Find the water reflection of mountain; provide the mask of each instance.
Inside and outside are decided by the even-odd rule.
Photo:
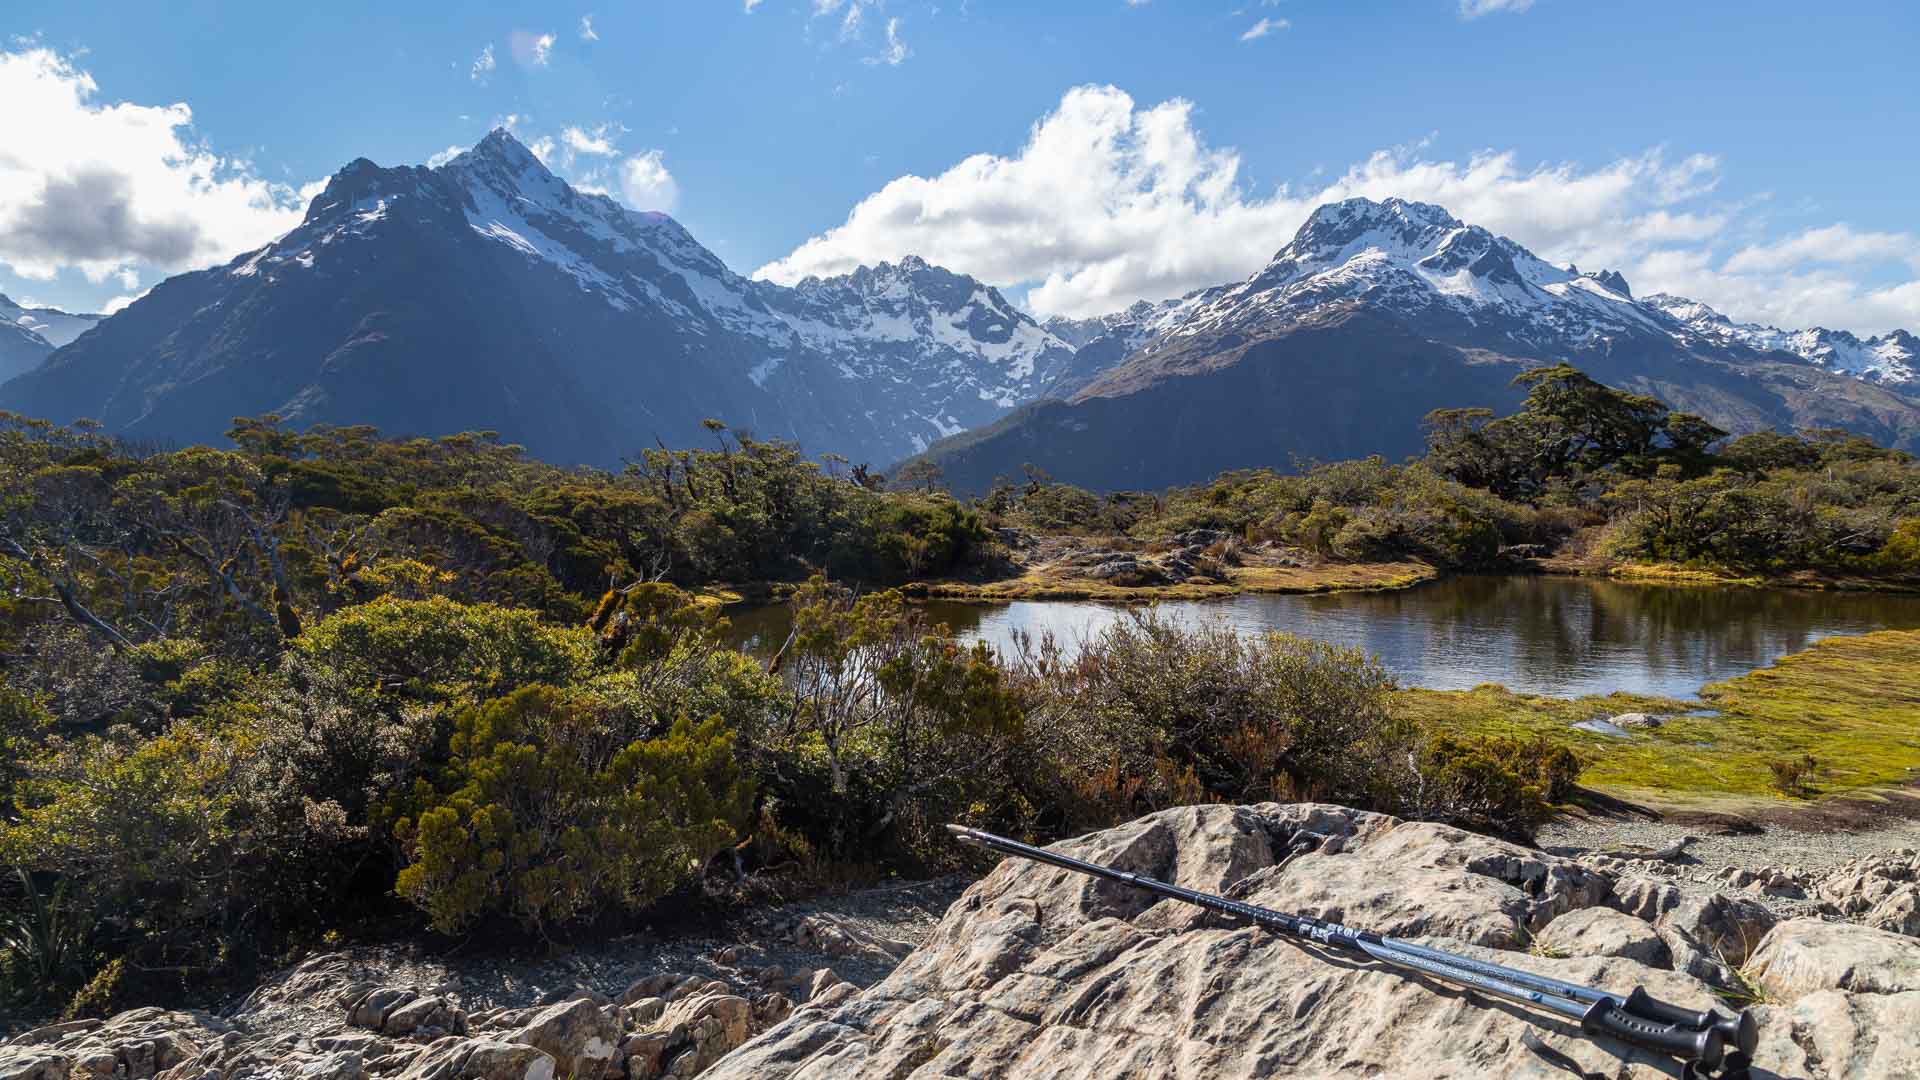
[[[1740,674],[1830,635],[1920,626],[1920,598],[1785,590],[1662,587],[1563,577],[1459,577],[1400,592],[1296,596],[1243,596],[1224,600],[1162,604],[1162,610],[1182,620],[1222,619],[1242,631],[1282,630],[1358,647],[1379,655],[1406,685],[1459,689],[1492,681],[1529,692],[1572,695],[1623,690],[1686,697],[1704,683]],[[1124,609],[1111,605],[1041,601],[1000,606],[933,604],[933,613],[963,636],[1005,646],[1017,631],[1054,633],[1065,643],[1079,642],[1121,616]],[[784,638],[784,609],[733,612],[737,639],[753,648]]]

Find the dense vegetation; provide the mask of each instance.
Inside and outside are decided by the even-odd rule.
[[[13,416],[0,420],[0,863],[0,994],[78,1010],[226,976],[314,943],[363,934],[511,926],[543,938],[633,918],[674,896],[790,887],[939,866],[956,857],[937,826],[955,818],[1044,839],[1192,800],[1325,798],[1522,835],[1568,792],[1582,765],[1563,743],[1527,729],[1443,732],[1402,707],[1388,676],[1370,657],[1300,639],[1176,627],[1143,610],[1071,655],[1052,641],[1027,641],[1007,657],[959,644],[891,585],[1005,572],[1007,531],[1153,540],[1206,528],[1226,536],[1207,557],[1231,561],[1235,545],[1281,545],[1312,560],[1419,559],[1442,568],[1484,568],[1574,542],[1602,555],[1755,571],[1920,580],[1920,471],[1910,459],[1834,433],[1734,438],[1562,367],[1529,372],[1526,408],[1505,419],[1470,410],[1434,414],[1427,456],[1238,472],[1189,489],[1101,496],[1053,483],[1037,469],[971,503],[949,498],[925,468],[895,481],[713,425],[713,449],[645,451],[621,473],[553,469],[486,434],[389,441],[366,429],[289,430],[270,417],[235,424],[232,449],[159,450]],[[780,582],[795,630],[770,664],[725,647],[716,590]]]
[[[1571,546],[1598,563],[1638,560],[1769,576],[1803,573],[1871,579],[1893,585],[1920,583],[1920,467],[1911,456],[1839,431],[1765,432],[1731,438],[1694,416],[1670,411],[1654,399],[1609,388],[1564,365],[1530,370],[1515,380],[1529,391],[1519,412],[1497,419],[1486,409],[1438,410],[1428,416],[1428,454],[1397,465],[1380,458],[1228,472],[1208,483],[1159,493],[1120,492],[1103,496],[1051,483],[1033,469],[1024,484],[1004,480],[977,504],[990,517],[1038,530],[1125,534],[1147,541],[1204,528],[1232,534],[1247,543],[1275,542],[1333,561],[1416,559],[1446,570],[1487,570],[1510,566],[1516,555],[1543,554]]]

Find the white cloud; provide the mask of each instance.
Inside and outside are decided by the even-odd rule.
[[[495,69],[496,63],[492,44],[488,43],[483,49],[472,65],[470,72],[470,78],[474,81],[484,83]]]
[[[762,0],[744,0],[744,12],[750,14],[764,1]]]
[[[68,56],[29,44],[15,52],[0,52],[0,101],[6,101],[6,137],[0,144],[0,263],[22,277],[48,281],[64,270],[78,270],[94,283],[127,276],[137,265],[174,270],[210,264],[267,241],[298,224],[303,214],[295,188],[260,178],[247,162],[217,154],[192,131],[190,106],[99,102],[97,82]]]
[[[1734,272],[1785,270],[1811,263],[1843,264],[1898,259],[1908,260],[1920,270],[1920,240],[1909,234],[1857,231],[1843,223],[1809,230],[1770,244],[1748,246],[1737,252],[1726,262],[1724,269]]]
[[[557,39],[553,33],[536,33],[516,30],[509,36],[509,44],[514,60],[523,67],[549,67],[553,48]]]
[[[526,144],[528,149],[542,164],[551,168],[557,166],[556,151],[556,142],[552,136],[541,136]]]
[[[635,209],[671,211],[677,202],[678,194],[677,183],[664,164],[662,151],[655,149],[630,156],[621,163],[620,170],[621,191],[627,203]]]
[[[578,35],[582,41],[591,42],[599,40],[599,36],[592,26],[592,14],[582,15],[579,22]]]
[[[1462,18],[1472,19],[1495,13],[1518,13],[1525,12],[1533,6],[1534,0],[1459,0],[1459,13]]]
[[[889,18],[885,27],[886,45],[878,55],[864,58],[863,62],[871,65],[882,64],[889,66],[897,66],[911,56],[911,51],[900,37],[899,30],[901,21],[898,17]]]
[[[1732,238],[1758,227],[1741,204],[1717,194],[1723,165],[1709,154],[1672,155],[1656,150],[1596,165],[1524,162],[1512,151],[1485,151],[1461,160],[1433,159],[1419,146],[1380,150],[1329,180],[1256,192],[1243,183],[1238,152],[1208,146],[1193,124],[1194,105],[1179,99],[1144,108],[1110,85],[1069,90],[1056,109],[1033,126],[1026,145],[1015,155],[976,154],[933,176],[900,176],[856,204],[843,223],[757,270],[756,276],[785,283],[913,254],[1004,287],[1031,286],[1027,302],[1040,314],[1091,315],[1242,278],[1262,267],[1318,205],[1351,197],[1398,197],[1440,204],[1465,221],[1508,236],[1554,262],[1623,270],[1636,292],[1673,291],[1710,303],[1734,317],[1798,326],[1816,323],[1867,332],[1920,323],[1920,282],[1874,283],[1826,268],[1753,273],[1787,255],[1729,254]],[[1784,242],[1801,260],[1835,261],[1837,252],[1897,254],[1884,234],[1820,231]]]
[[[611,156],[617,153],[610,132],[610,125],[603,124],[589,131],[578,126],[571,126],[564,128],[561,134],[561,141],[568,150],[574,153],[596,156]]]
[[[1291,25],[1290,21],[1285,19],[1262,18],[1240,36],[1239,40],[1243,42],[1250,42],[1268,36],[1271,32],[1288,29]]]
[[[460,154],[464,152],[466,148],[456,145],[449,145],[444,149],[429,156],[426,161],[426,165],[430,168],[437,168],[445,164]]]
[[[144,297],[149,290],[142,290],[141,292],[118,295],[108,300],[100,306],[99,313],[105,315],[112,315]]]

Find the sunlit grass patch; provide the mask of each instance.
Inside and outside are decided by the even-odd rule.
[[[1405,690],[1395,696],[1403,715],[1437,729],[1494,734],[1539,734],[1575,749],[1587,762],[1581,785],[1602,790],[1707,797],[1727,796],[1778,799],[1772,763],[1811,755],[1817,762],[1810,793],[1825,796],[1903,785],[1920,776],[1920,631],[1885,631],[1861,636],[1828,639],[1762,670],[1702,688],[1701,699],[1717,716],[1671,715],[1701,708],[1701,703],[1619,694],[1566,699],[1517,694],[1493,685],[1457,692]],[[1663,726],[1621,738],[1571,729],[1576,721],[1609,717],[1626,711],[1667,715]]]

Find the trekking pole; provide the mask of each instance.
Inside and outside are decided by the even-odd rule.
[[[1357,952],[1383,963],[1421,973],[1573,1019],[1589,1034],[1602,1035],[1713,1069],[1721,1063],[1730,1044],[1744,1054],[1752,1053],[1758,1031],[1748,1011],[1731,1018],[1714,1010],[1689,1010],[1658,1001],[1638,987],[1627,997],[1362,931],[1312,917],[1277,911],[1179,887],[1156,879],[1096,864],[971,828],[949,824],[946,828],[961,841],[1127,886],[1251,922],[1261,927],[1330,947]]]

